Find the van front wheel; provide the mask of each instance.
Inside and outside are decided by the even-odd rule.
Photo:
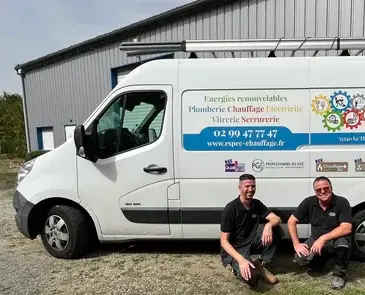
[[[42,228],[41,237],[44,246],[49,253],[56,258],[67,259],[79,258],[81,256],[87,251],[89,242],[89,235],[87,219],[83,212],[73,207],[62,205],[53,206],[48,213]]]
[[[352,249],[353,255],[355,259],[361,261],[365,261],[365,209],[364,211],[358,212],[353,218],[353,236]]]

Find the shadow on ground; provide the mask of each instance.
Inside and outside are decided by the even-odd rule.
[[[219,255],[220,249],[219,240],[195,240],[183,241],[179,240],[175,241],[170,241],[160,240],[156,241],[141,241],[111,244],[97,244],[92,253],[87,257],[92,258],[96,256],[103,256],[112,254],[116,252],[120,252],[152,254],[180,254]],[[277,254],[282,255],[293,255],[293,248],[291,242],[288,240],[284,240],[281,244]]]

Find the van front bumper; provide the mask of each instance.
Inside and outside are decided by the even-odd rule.
[[[15,217],[16,225],[19,231],[26,237],[30,239],[32,239],[35,237],[31,237],[28,226],[28,222],[29,216],[31,211],[34,206],[34,204],[28,201],[20,192],[16,190],[13,197],[13,206],[16,212]]]

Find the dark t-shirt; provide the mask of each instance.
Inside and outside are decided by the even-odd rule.
[[[312,237],[316,239],[322,235],[327,233],[331,231],[337,227],[343,222],[347,222],[352,223],[351,207],[347,199],[343,197],[333,194],[332,201],[331,205],[324,211],[320,206],[317,196],[312,196],[305,199],[301,203],[293,214],[297,219],[301,222],[305,221],[311,224]]]
[[[252,199],[250,209],[246,209],[242,203],[239,197],[238,197],[227,204],[223,211],[221,221],[221,231],[230,233],[229,241],[234,248],[239,248],[248,245],[252,242],[259,225],[260,221],[264,220],[271,212],[261,201],[256,199]]]

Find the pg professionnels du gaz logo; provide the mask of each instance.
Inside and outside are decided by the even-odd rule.
[[[299,169],[304,168],[304,162],[298,161],[281,161],[277,162],[271,161],[264,161],[260,159],[256,159],[252,161],[252,170],[255,172],[261,172],[265,169]]]

